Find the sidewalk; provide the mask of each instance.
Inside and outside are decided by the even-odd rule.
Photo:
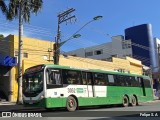
[[[0,112],[11,111],[15,111],[28,110],[36,109],[38,108],[28,107],[27,107],[23,105],[17,105],[16,103],[8,102],[0,102]]]

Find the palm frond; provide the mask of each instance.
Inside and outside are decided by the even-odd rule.
[[[13,19],[18,17],[19,7],[19,0],[10,0],[9,7],[7,8],[9,8],[7,16],[8,20],[13,20]]]
[[[26,20],[24,21],[29,23],[31,14],[31,13],[35,13],[37,16],[37,14],[42,8],[43,0],[10,0],[9,5],[8,3],[8,8],[7,6],[4,1],[5,0],[0,0],[0,7],[3,13],[5,13],[8,20],[13,20],[13,19],[18,17],[19,16],[20,4],[22,4],[22,9],[23,19]]]
[[[31,0],[31,9],[32,13],[33,13],[37,14],[42,8],[43,1],[41,0]]]
[[[4,13],[6,15],[7,15],[8,9],[7,10],[7,6],[4,1],[5,0],[0,0],[0,8],[3,14]]]

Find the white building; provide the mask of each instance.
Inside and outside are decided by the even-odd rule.
[[[154,48],[155,49],[151,50],[152,58],[152,70],[154,73],[159,71],[159,65],[160,59],[158,58],[160,58],[158,54],[160,54],[160,39],[156,38],[154,38]]]
[[[110,60],[112,56],[113,57],[118,57],[122,58],[126,56],[132,56],[131,40],[124,40],[124,36],[120,35],[118,36],[114,36],[112,37],[112,41],[110,42],[99,45],[89,47],[85,48],[83,48],[67,52],[66,54],[69,55],[87,58],[90,58],[102,60]]]

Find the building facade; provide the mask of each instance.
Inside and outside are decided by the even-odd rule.
[[[0,40],[0,72],[0,85],[1,97],[9,101],[16,102],[17,98],[18,90],[18,83],[17,78],[18,72],[17,67],[18,53],[18,36],[12,35],[10,35],[8,36],[2,40]],[[24,74],[25,69],[34,65],[45,63],[53,63],[52,59],[53,57],[53,52],[49,52],[52,51],[53,51],[53,42],[45,40],[41,40],[32,38],[29,38],[23,37],[23,49],[22,53],[23,58],[22,65],[22,71]],[[8,63],[10,60],[10,64]]]
[[[110,42],[95,46],[84,48],[79,49],[67,52],[65,53],[68,55],[81,57],[85,58],[89,58],[101,60],[109,60],[113,57],[116,57],[123,58],[127,56],[132,56],[132,50],[131,41],[129,40],[125,40],[123,36],[121,35],[117,36],[113,36],[112,38],[112,41]]]
[[[154,42],[152,32],[152,25],[150,24],[143,24],[141,25],[135,26],[125,29],[125,38],[126,40],[130,39],[132,43],[132,52],[133,56],[132,57],[134,58],[142,61],[142,65],[143,64],[150,67],[153,63],[154,64],[153,60],[155,56],[154,54]],[[152,50],[153,52],[151,52]]]
[[[152,32],[152,28],[151,24],[143,24],[141,25],[140,25],[132,27],[125,29],[125,37],[124,37],[121,35],[112,37],[112,41],[110,42],[99,45],[80,49],[67,52],[66,54],[74,56],[78,56],[83,57],[95,59],[106,60],[110,59],[112,57],[117,57],[122,58],[126,56],[130,56],[143,62],[142,63],[142,64],[149,67],[151,66],[155,66],[155,61],[156,53],[155,55],[156,49],[155,51],[156,47],[153,38]]]

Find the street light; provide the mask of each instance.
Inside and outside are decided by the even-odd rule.
[[[58,49],[64,44],[70,40],[76,38],[78,38],[82,35],[78,34],[76,34],[80,31],[86,26],[90,23],[97,20],[101,19],[103,16],[97,16],[95,17],[90,21],[85,24],[78,30],[70,37],[68,37],[70,38],[64,41],[59,44],[59,48]]]
[[[103,18],[103,16],[97,16],[95,17],[90,21],[85,24],[78,30],[72,35],[74,35],[78,33],[80,31],[86,26],[94,21],[95,21],[99,20]]]
[[[70,40],[72,40],[72,39],[81,37],[81,35],[80,34],[76,34],[72,36],[68,39],[64,41],[59,44],[59,48],[64,44]]]
[[[54,48],[55,49],[54,56],[54,64],[59,64],[59,59],[60,47],[68,41],[74,38],[78,38],[82,35],[78,34],[76,33],[78,33],[86,26],[94,21],[101,19],[103,16],[97,16],[95,17],[90,21],[85,24],[79,29],[71,36],[66,40],[60,43],[58,43],[58,39],[56,42]],[[60,36],[59,32],[57,36],[59,36],[59,38],[60,38],[59,34]]]
[[[73,35],[66,40],[60,43],[57,43],[57,41],[54,45],[54,57],[53,55],[54,64],[58,64],[59,63],[59,59],[60,49],[62,45],[63,45],[70,40],[72,40],[72,39],[81,37],[81,35],[79,34],[75,34]]]
[[[60,49],[60,47],[70,40],[72,40],[72,39],[81,37],[81,35],[80,34],[76,34],[72,36],[66,40],[60,43],[59,42],[59,46],[56,50]]]
[[[97,20],[98,20],[102,18],[104,16],[97,16],[92,19]]]

